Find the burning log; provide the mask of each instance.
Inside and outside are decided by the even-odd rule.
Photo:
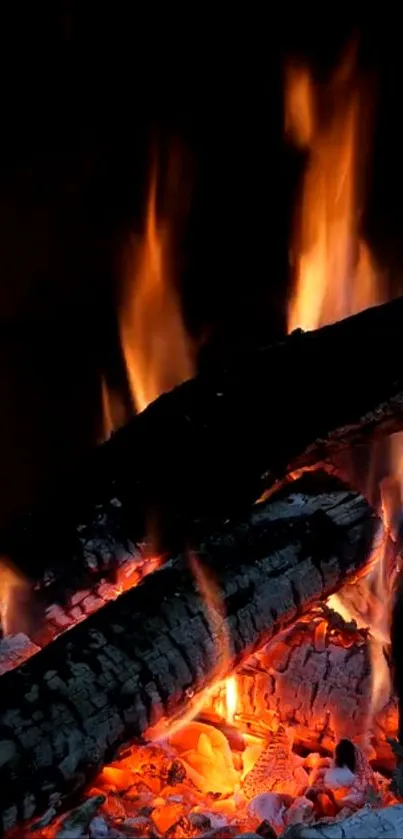
[[[67,796],[82,789],[89,780],[130,738],[143,735],[149,727],[186,709],[197,712],[190,699],[242,661],[244,657],[308,609],[319,599],[326,597],[366,565],[379,521],[364,499],[327,475],[307,475],[268,501],[254,506],[248,518],[215,533],[198,547],[198,583],[185,555],[168,564],[51,643],[21,666],[1,676],[0,709],[0,747],[1,823],[6,828],[45,809],[55,792]],[[205,580],[212,571],[225,617],[217,615],[216,597],[207,613],[200,573]]]
[[[200,375],[159,398],[96,451],[69,480],[64,478],[52,501],[42,513],[34,513],[3,539],[2,550],[30,578],[48,586],[48,603],[83,585],[83,576],[94,569],[102,573],[115,564],[122,553],[126,555],[153,530],[159,535],[161,551],[176,551],[220,525],[225,518],[239,514],[290,471],[318,464],[350,445],[403,429],[403,373],[399,361],[403,298],[310,333],[294,333],[280,343],[242,357],[215,374]],[[319,374],[318,359],[326,359],[326,377]],[[382,341],[374,344],[374,335],[382,334]],[[374,376],[375,368],[383,372]]]
[[[246,726],[250,731],[258,733],[265,720],[270,728],[273,713],[280,723],[293,728],[294,746],[314,752],[320,750],[331,755],[339,739],[353,735],[355,741],[372,747],[371,759],[384,770],[391,771],[396,762],[387,738],[397,736],[397,704],[394,697],[375,714],[371,713],[371,667],[368,637],[368,630],[359,629],[355,623],[348,624],[336,613],[322,603],[255,653],[236,673],[237,701],[237,723]],[[220,686],[210,699],[212,709],[221,698],[219,693],[224,689]]]

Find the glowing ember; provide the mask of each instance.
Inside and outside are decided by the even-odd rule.
[[[159,395],[192,376],[194,371],[190,343],[182,318],[180,304],[173,276],[173,232],[169,218],[158,218],[157,207],[157,170],[154,165],[151,177],[144,233],[141,240],[134,240],[125,277],[124,296],[120,319],[121,342],[126,364],[128,380],[137,410],[141,411]]]
[[[159,741],[135,745],[125,751],[119,760],[104,768],[88,793],[88,802],[99,801],[98,817],[109,830],[115,828],[145,836],[184,837],[202,837],[219,828],[222,837],[232,837],[243,831],[256,831],[263,822],[268,822],[279,836],[290,825],[297,822],[309,823],[324,817],[338,819],[348,807],[354,810],[366,805],[382,807],[395,802],[384,778],[374,771],[358,742],[342,739],[331,747],[333,758],[324,745],[323,733],[316,731],[316,751],[306,752],[297,721],[291,726],[280,723],[276,711],[258,711],[251,717],[254,734],[248,729],[248,715],[242,711],[252,702],[252,692],[248,679],[258,666],[262,676],[255,676],[256,692],[262,709],[269,693],[262,680],[268,685],[275,674],[289,680],[290,690],[294,681],[284,664],[287,658],[281,651],[288,644],[288,658],[298,649],[305,650],[304,637],[309,638],[319,659],[323,657],[326,666],[345,669],[356,645],[366,645],[366,635],[352,625],[345,625],[339,616],[331,614],[324,605],[315,609],[295,626],[266,645],[225,682],[216,685],[216,693],[207,695],[202,721],[198,719],[168,730],[168,737]],[[285,685],[272,697],[282,711],[286,711]],[[340,696],[334,696],[333,707],[345,724],[345,715],[340,708]],[[312,672],[301,664],[301,679],[308,682]],[[300,713],[295,702],[295,716]],[[311,725],[313,737],[316,725]]]

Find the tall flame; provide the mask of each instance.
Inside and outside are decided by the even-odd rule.
[[[151,176],[144,233],[140,241],[134,242],[125,279],[124,298],[120,321],[120,333],[129,384],[135,405],[140,412],[157,397],[193,375],[193,367],[190,341],[183,322],[178,294],[173,281],[173,245],[172,226],[167,218],[159,219],[157,215],[157,170],[154,166]]]
[[[306,68],[290,67],[286,76],[286,131],[295,144],[307,150],[308,158],[296,222],[293,247],[294,266],[296,278],[288,313],[289,331],[299,327],[310,330],[343,318],[370,306],[384,302],[386,296],[381,279],[375,271],[370,252],[359,236],[359,189],[358,154],[363,154],[358,135],[363,91],[358,84],[354,71],[354,62],[351,52],[325,88],[319,88]],[[388,540],[385,536],[378,559],[367,577],[329,600],[329,604],[348,619],[354,618],[370,627],[372,667],[372,705],[369,713],[375,712],[389,696],[389,670],[383,651],[389,640],[391,588]],[[390,463],[391,471],[397,475],[396,446],[402,444],[403,436],[392,444]]]
[[[359,238],[358,230],[359,214],[358,169],[359,135],[361,92],[355,83],[352,61],[350,55],[325,89],[316,87],[310,73],[304,68],[290,67],[286,76],[286,130],[294,142],[308,151],[308,160],[295,228],[294,254],[296,282],[289,309],[288,325],[290,331],[296,328],[312,329],[340,319],[383,301],[383,290],[374,269],[368,248]]]

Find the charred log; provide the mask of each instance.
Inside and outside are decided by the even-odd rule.
[[[200,545],[197,553],[200,567],[213,573],[227,619],[211,620],[186,556],[179,557],[51,643],[23,665],[1,676],[0,707],[0,817],[5,829],[45,808],[54,792],[66,795],[81,789],[122,744],[143,734],[150,725],[178,712],[220,672],[221,676],[274,634],[340,586],[341,582],[365,566],[379,522],[365,500],[336,480],[322,475],[307,475],[277,497],[253,507],[249,517],[216,533]],[[225,630],[230,636],[232,651],[223,662]]]
[[[351,445],[403,428],[403,374],[400,363],[400,338],[403,319],[403,298],[313,332],[293,334],[283,342],[243,356],[215,374],[200,375],[157,400],[95,452],[70,478],[62,477],[47,508],[26,519],[4,538],[0,547],[28,576],[42,585],[57,582],[49,594],[49,603],[84,584],[84,573],[113,567],[122,554],[126,555],[151,532],[160,534],[159,550],[174,552],[245,509],[288,472],[321,462]],[[321,375],[325,359],[326,375]]]
[[[354,741],[373,746],[371,758],[375,766],[391,772],[396,762],[387,738],[397,737],[397,704],[394,697],[372,717],[370,731],[368,725],[371,700],[371,668],[368,631],[357,628],[355,623],[348,624],[337,614],[325,606],[318,605],[312,612],[256,652],[237,672],[237,722],[258,733],[267,720],[269,728],[273,713],[282,724],[293,726],[295,747],[332,754],[338,741],[346,737],[353,737]],[[211,700],[213,708],[218,695],[212,695]]]

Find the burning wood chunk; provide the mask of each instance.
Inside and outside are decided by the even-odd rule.
[[[259,733],[261,721],[266,721],[269,728],[275,715],[282,724],[293,726],[295,745],[314,751],[320,749],[332,753],[339,739],[352,736],[356,742],[369,743],[372,749],[371,756],[378,765],[390,771],[396,763],[387,738],[396,736],[398,721],[397,703],[393,696],[385,706],[371,717],[371,666],[367,631],[359,629],[355,624],[348,624],[332,610],[320,605],[254,654],[236,673],[237,701],[236,713],[238,718],[249,730]],[[218,701],[220,688],[210,697],[211,707]]]

